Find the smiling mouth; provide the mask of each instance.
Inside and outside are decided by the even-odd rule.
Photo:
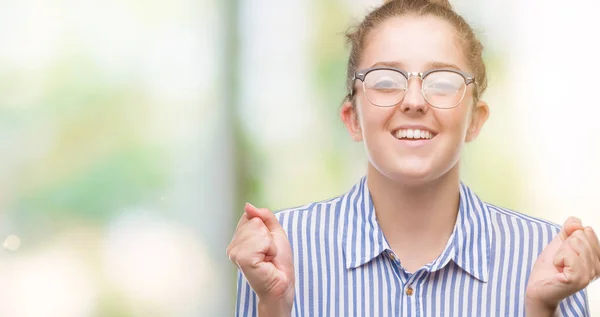
[[[417,129],[400,129],[393,132],[392,131],[392,135],[396,138],[400,140],[407,140],[411,141],[422,140],[429,140],[435,137],[437,134],[433,132],[427,130]]]

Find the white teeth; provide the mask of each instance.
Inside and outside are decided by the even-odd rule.
[[[397,131],[396,130],[395,136],[399,139],[430,139],[433,137],[433,133],[429,131],[416,129],[401,129]]]

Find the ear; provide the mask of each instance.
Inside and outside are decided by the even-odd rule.
[[[340,116],[352,138],[354,141],[358,142],[362,141],[362,131],[358,117],[358,114],[355,108],[350,101],[345,101],[341,108]]]
[[[467,132],[465,141],[469,142],[475,139],[479,134],[483,126],[487,120],[490,112],[489,107],[484,101],[478,101],[473,110],[471,117],[471,121]]]

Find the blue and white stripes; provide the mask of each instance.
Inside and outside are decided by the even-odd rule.
[[[538,255],[560,229],[554,224],[482,202],[467,186],[461,183],[459,212],[455,228],[442,254],[435,260],[412,274],[405,271],[390,248],[377,222],[366,181],[364,176],[349,192],[337,198],[279,212],[277,217],[288,235],[293,251],[296,276],[296,293],[292,316],[301,317],[332,316],[410,316],[421,317],[454,316],[524,316],[524,293],[530,271]],[[235,316],[257,316],[257,298],[241,274],[238,279],[238,292]],[[581,291],[563,301],[560,306],[561,316],[590,316],[585,291]]]

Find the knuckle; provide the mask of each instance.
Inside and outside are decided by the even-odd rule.
[[[243,268],[252,267],[252,262],[253,260],[252,253],[245,251],[239,251],[241,252],[237,253],[233,260],[239,268]]]
[[[261,233],[257,238],[257,240],[254,247],[257,250],[267,250],[270,245],[271,241],[270,236],[266,233]]]
[[[226,253],[229,259],[233,261],[237,256],[238,254],[238,250],[237,245],[233,244],[230,244],[227,248]]]
[[[229,249],[227,253],[229,260],[235,263],[237,258],[237,253],[234,247],[233,249]]]
[[[252,267],[252,262],[250,258],[248,257],[239,257],[235,259],[236,261],[237,266],[242,269],[249,268],[247,267]]]
[[[262,224],[262,220],[258,217],[254,217],[250,219],[249,222],[255,225],[260,224]]]
[[[261,234],[263,238],[269,238],[269,239],[271,238],[271,234],[269,230],[263,225],[260,230],[260,234]]]
[[[239,268],[243,270],[256,268],[262,253],[263,253],[269,248],[271,241],[268,236],[268,232],[259,229],[257,232],[248,236],[244,239],[240,239],[234,244],[228,247],[227,253],[230,260]]]
[[[270,236],[269,230],[266,227],[261,221],[256,227],[254,230],[254,234],[262,239],[264,239]]]
[[[586,235],[593,241],[597,244],[599,243],[598,237],[595,232],[591,227],[587,227],[585,230]]]
[[[586,238],[581,236],[582,232],[578,231],[578,232],[574,234],[568,239],[571,246],[580,247],[584,246],[584,241],[585,239]],[[580,232],[581,234],[579,234]]]

